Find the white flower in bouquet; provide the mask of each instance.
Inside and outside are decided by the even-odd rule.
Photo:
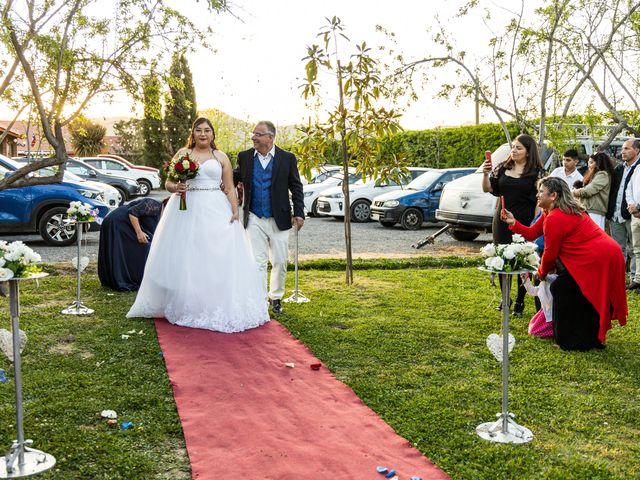
[[[512,237],[512,242],[515,243],[524,243],[525,241],[524,237],[521,236],[523,235],[517,234],[513,234]]]
[[[484,257],[492,257],[496,255],[496,248],[494,244],[488,244],[483,247],[482,246],[481,252]]]
[[[481,249],[481,253],[485,258],[485,266],[490,270],[500,272],[510,272],[520,270],[534,270],[538,268],[539,264],[539,257],[537,253],[537,246],[533,243],[529,242],[525,242],[522,236],[516,234],[514,237],[514,243],[497,245],[491,244],[486,245]]]
[[[503,269],[504,265],[504,261],[502,258],[495,256],[496,257],[492,257],[485,259],[485,264],[489,269],[494,270],[500,271]]]
[[[539,255],[535,252],[533,252],[528,255],[526,260],[528,264],[536,268],[536,269],[539,267],[540,259]]]
[[[16,241],[11,243],[3,242],[0,245],[0,282],[8,280],[14,277],[23,278],[40,271],[36,264],[41,261],[40,255],[32,250],[21,241]]]
[[[503,254],[504,258],[510,260],[516,257],[517,253],[518,253],[518,249],[517,245],[509,245],[504,249]]]
[[[0,282],[8,281],[14,277],[14,274],[12,270],[7,268],[0,268]]]
[[[89,204],[77,201],[70,202],[70,206],[67,210],[67,216],[74,219],[78,222],[88,222],[93,221],[98,214],[98,210],[93,208]]]

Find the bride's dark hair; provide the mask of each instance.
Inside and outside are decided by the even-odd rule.
[[[190,148],[190,149],[194,148],[196,144],[194,132],[197,127],[202,124],[205,123],[210,127],[213,133],[213,137],[210,143],[210,145],[213,150],[217,150],[215,143],[215,136],[216,138],[215,130],[210,120],[205,117],[198,117],[194,122],[191,128],[189,137],[186,144],[186,148]]]

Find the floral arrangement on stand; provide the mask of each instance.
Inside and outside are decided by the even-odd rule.
[[[184,154],[175,157],[169,162],[165,164],[163,170],[167,178],[173,181],[182,182],[196,177],[199,169],[199,164],[190,157],[189,152],[185,152]],[[183,192],[180,197],[180,203],[179,210],[187,210],[186,199],[186,192]]]
[[[485,259],[484,264],[486,268],[494,272],[509,272],[521,270],[537,270],[540,262],[540,258],[537,252],[537,244],[530,242],[525,242],[524,238],[518,234],[514,234],[512,238],[513,242],[510,244],[487,244],[480,250]]]
[[[5,241],[0,241],[0,283],[16,278],[26,278],[41,271],[37,264],[41,261],[40,255],[25,245],[20,241],[16,241],[9,243]]]
[[[89,204],[78,201],[72,201],[66,213],[68,218],[76,222],[90,222],[94,221],[99,214],[98,208],[92,208]]]

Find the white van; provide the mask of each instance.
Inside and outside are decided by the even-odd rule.
[[[436,212],[436,219],[447,223],[450,227],[449,232],[456,240],[465,241],[472,241],[482,233],[490,233],[492,229],[492,220],[498,198],[482,189],[482,172],[483,168],[482,163],[475,173],[455,180],[447,184],[442,193],[439,208]],[[579,153],[583,159],[594,152],[602,142],[591,138],[582,136],[577,138],[580,143]],[[615,163],[619,160],[622,145],[628,137],[616,137],[605,151]],[[545,157],[541,160],[546,171],[551,172],[559,163],[559,158],[556,151],[548,149]],[[510,146],[504,143],[491,155],[494,167],[505,161],[510,152]]]

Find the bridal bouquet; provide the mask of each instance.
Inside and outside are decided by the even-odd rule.
[[[484,264],[489,270],[497,272],[510,272],[520,270],[537,270],[540,262],[540,258],[537,252],[537,247],[535,243],[530,242],[526,242],[522,236],[518,234],[514,234],[512,238],[514,243],[508,244],[488,244],[480,250],[485,260]]]
[[[89,204],[78,201],[72,201],[66,213],[68,218],[75,220],[77,222],[91,222],[95,220],[99,213],[98,208],[92,208]]]
[[[165,165],[164,172],[166,174],[167,178],[173,181],[185,182],[186,180],[194,178],[198,174],[199,165],[196,161],[192,160],[188,152],[185,152],[183,155],[174,157],[170,162]],[[186,192],[182,192],[180,199],[180,210],[187,210],[186,199]]]
[[[0,283],[14,278],[25,278],[40,271],[40,269],[36,264],[41,261],[40,255],[35,252],[20,241],[15,241],[11,243],[4,241],[0,241]]]

